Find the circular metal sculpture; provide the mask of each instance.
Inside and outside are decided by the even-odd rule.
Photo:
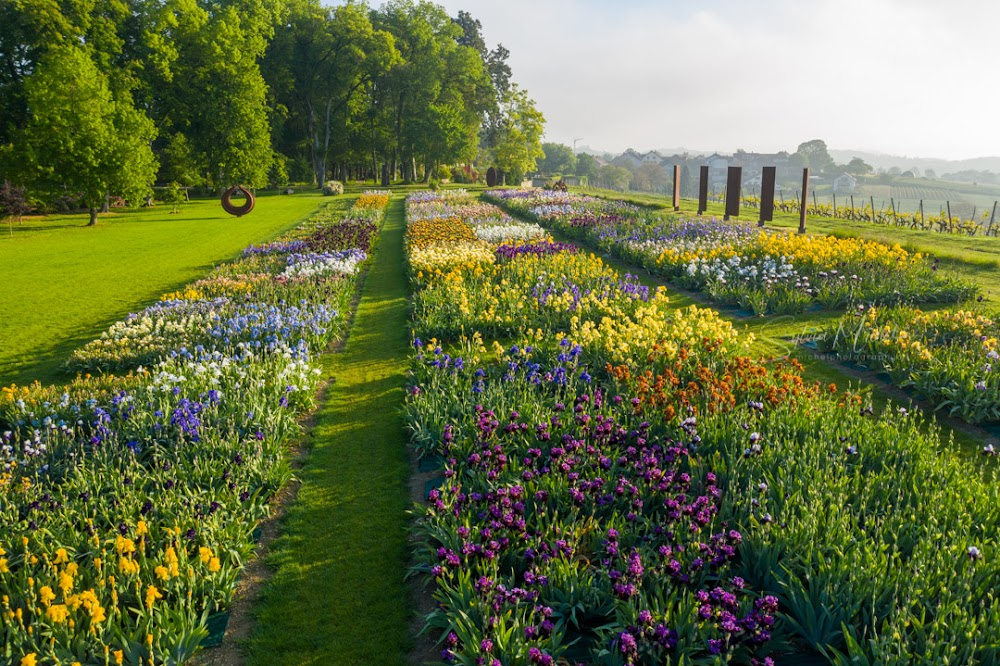
[[[487,170],[486,177],[486,182],[488,187],[492,187],[496,186],[497,182],[497,170],[492,166]]]
[[[222,194],[222,205],[225,211],[230,214],[235,216],[240,217],[249,213],[253,210],[255,203],[255,199],[251,191],[241,185],[237,185],[229,188]],[[232,196],[238,192],[241,192],[245,198],[244,202],[240,205],[233,204]]]

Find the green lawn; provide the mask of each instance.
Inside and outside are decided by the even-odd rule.
[[[407,290],[403,244],[403,199],[397,192],[390,206],[373,264],[363,286],[363,294],[343,350],[323,357],[324,375],[333,381],[309,437],[309,453],[297,477],[301,484],[284,520],[282,535],[274,542],[268,562],[275,572],[264,588],[248,650],[248,663],[266,666],[277,664],[407,664],[411,610],[404,577],[408,560],[407,527],[409,460],[401,412],[408,361]]]
[[[324,200],[316,194],[259,197],[254,212],[240,219],[225,214],[217,200],[195,200],[183,206],[179,214],[171,214],[168,206],[102,215],[97,227],[86,228],[86,214],[58,215],[26,219],[23,225],[14,224],[11,238],[5,224],[0,233],[0,314],[0,385],[33,381],[58,382],[65,378],[60,369],[70,352],[101,333],[110,324],[204,274],[215,265],[236,256],[245,246],[272,238],[311,213]]]

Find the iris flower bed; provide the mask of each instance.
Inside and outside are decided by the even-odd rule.
[[[412,381],[405,411],[413,445],[421,455],[441,459],[443,482],[418,509],[419,566],[439,606],[425,620],[440,644],[442,662],[462,664],[747,664],[796,663],[806,650],[826,656],[831,663],[992,663],[1000,650],[1000,605],[992,591],[1000,566],[996,558],[1000,492],[996,476],[939,451],[939,431],[902,407],[876,413],[866,395],[808,383],[795,363],[767,363],[746,356],[746,340],[710,310],[683,310],[636,318],[632,310],[652,303],[623,292],[609,293],[608,302],[628,315],[596,318],[590,310],[564,321],[534,307],[524,307],[500,341],[473,328],[447,330],[447,340],[415,338]],[[538,258],[528,252],[496,259],[508,272],[490,288],[528,299],[538,274]],[[545,271],[547,280],[623,280],[595,260],[573,262],[562,257]],[[416,282],[415,303],[444,279],[435,276]],[[439,311],[415,309],[414,329],[425,327]],[[441,291],[441,308],[458,306],[462,290]],[[484,268],[476,266],[450,278],[459,283]]]
[[[445,233],[444,227],[449,224],[453,225],[447,238],[431,236],[430,240],[447,241],[456,240],[455,233],[469,240],[477,239],[493,245],[503,243],[539,241],[546,238],[546,233],[538,224],[519,222],[493,204],[480,202],[463,190],[451,190],[439,197],[431,197],[421,194],[407,198],[408,239],[418,246],[428,241],[426,233]]]
[[[937,266],[919,254],[911,254],[900,247],[859,239],[766,232],[751,224],[722,222],[714,219],[660,219],[631,205],[565,193],[540,190],[498,190],[488,192],[486,196],[529,218],[553,225],[567,235],[580,239],[663,276],[682,287],[704,292],[714,301],[743,308],[757,314],[798,312],[810,307],[833,309],[860,303],[892,304],[906,302],[957,302],[975,295],[975,286],[937,273]]]
[[[186,661],[206,638],[208,618],[228,607],[242,566],[253,549],[253,529],[267,515],[269,498],[291,477],[285,447],[299,429],[297,418],[311,406],[319,372],[315,357],[342,331],[343,309],[355,287],[354,272],[292,277],[279,274],[302,245],[291,239],[255,249],[164,301],[115,325],[98,343],[86,346],[72,362],[102,370],[130,370],[125,374],[80,377],[64,387],[6,387],[0,393],[0,525],[0,653],[4,662],[19,664],[172,664]]]
[[[911,389],[920,397],[929,401],[938,409],[972,423],[1000,422],[1000,322],[996,318],[968,310],[941,310],[927,313],[909,306],[858,308],[824,331],[818,342],[825,348],[837,352],[847,361],[860,362],[873,369],[887,371],[896,385]]]

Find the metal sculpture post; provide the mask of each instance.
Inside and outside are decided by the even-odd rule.
[[[773,220],[774,199],[774,195],[776,176],[776,166],[765,166],[762,171],[762,177],[760,203],[760,215],[758,225],[763,228],[765,222]]]
[[[730,217],[739,215],[740,200],[742,180],[742,167],[735,166],[733,167],[728,167],[727,188],[726,196],[724,220],[728,221]]]
[[[809,170],[808,168],[803,168],[803,174],[800,207],[800,217],[798,234],[806,234],[806,218],[807,214]]]
[[[698,211],[697,213],[699,216],[706,212],[707,207],[709,172],[709,168],[706,164],[700,167],[699,195],[698,206]]]
[[[674,212],[680,211],[680,177],[681,169],[680,165],[676,164],[673,167],[673,208]]]

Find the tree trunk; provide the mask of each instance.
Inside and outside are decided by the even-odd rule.
[[[373,173],[373,184],[377,184],[377,174],[378,170],[377,157],[375,116],[373,112],[371,116],[370,128],[371,132],[371,153]]]
[[[313,176],[314,180],[313,185],[323,186],[324,182],[322,179],[326,164],[320,165],[320,142],[318,132],[316,126],[315,108],[311,101],[307,101],[308,132],[310,141],[310,148]]]
[[[104,197],[104,200],[102,205],[101,212],[107,213],[110,212],[110,195],[106,193]]]
[[[89,215],[90,213],[89,223],[85,226],[96,226],[98,218],[98,208],[93,205],[89,207]]]
[[[331,114],[333,102],[332,97],[327,100],[324,129],[324,140],[321,157],[322,172],[322,178],[320,182],[321,187],[325,183],[327,158],[329,151],[329,147],[331,136]]]

